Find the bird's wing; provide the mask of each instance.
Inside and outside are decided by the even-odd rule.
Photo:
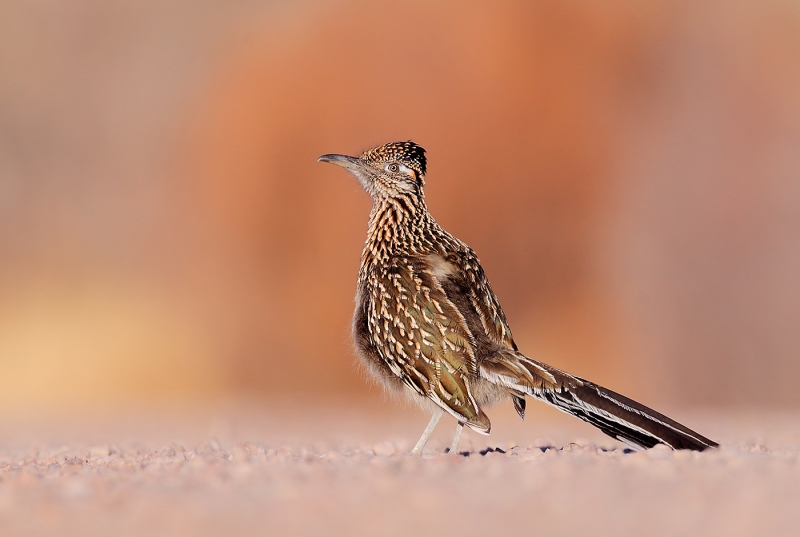
[[[474,351],[475,343],[463,316],[448,298],[435,274],[424,259],[409,257],[394,257],[383,269],[372,274],[372,294],[369,301],[368,321],[371,337],[382,360],[409,388],[431,400],[478,432],[488,433],[490,426],[488,418],[479,407],[471,392],[469,378],[477,376],[477,365]]]
[[[451,259],[458,268],[459,276],[463,278],[466,286],[469,290],[469,297],[475,310],[478,314],[486,334],[491,340],[498,344],[511,349],[517,350],[510,328],[499,302],[492,289],[476,254],[467,246],[464,250],[445,256],[446,259]]]

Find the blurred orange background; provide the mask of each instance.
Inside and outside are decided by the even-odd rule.
[[[356,153],[388,141],[412,139],[428,150],[427,202],[439,223],[477,250],[523,352],[649,403],[758,406],[800,403],[800,9],[792,2],[490,2],[244,1],[32,2],[12,0],[0,3],[0,407],[67,405],[244,394],[295,395],[306,398],[360,396],[374,392],[354,366],[348,331],[370,200],[343,171],[315,162],[322,153]]]

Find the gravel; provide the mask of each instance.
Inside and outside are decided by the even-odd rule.
[[[394,410],[385,402],[373,412],[363,412],[363,405],[326,405],[324,411],[302,411],[296,404],[239,402],[212,406],[176,409],[107,410],[88,415],[7,417],[0,427],[0,535],[424,535],[441,534],[490,535],[513,532],[524,535],[795,535],[800,519],[800,414],[727,412],[681,413],[696,429],[722,442],[721,449],[698,453],[657,448],[636,453],[567,417],[540,410],[521,424],[507,408],[492,413],[495,430],[490,438],[466,433],[459,455],[441,454],[451,432],[449,424],[438,429],[422,460],[406,455],[427,420],[419,412]]]

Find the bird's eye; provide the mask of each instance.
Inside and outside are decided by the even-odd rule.
[[[390,172],[395,173],[399,171],[399,165],[396,163],[392,163],[387,166],[387,170]]]

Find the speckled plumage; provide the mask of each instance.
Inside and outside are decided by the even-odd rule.
[[[452,448],[457,446],[462,424],[484,435],[492,428],[482,406],[510,397],[519,415],[524,418],[526,395],[539,399],[594,425],[606,433],[630,445],[646,448],[661,442],[672,447],[701,450],[717,444],[654,411],[609,390],[522,355],[515,344],[506,317],[473,250],[438,225],[426,207],[423,188],[427,164],[424,149],[410,141],[389,143],[366,151],[361,156],[325,155],[318,160],[343,166],[356,176],[374,200],[359,272],[353,330],[357,352],[371,373],[388,388],[405,392],[435,414],[414,452],[419,455],[442,410],[454,416],[459,424]]]

